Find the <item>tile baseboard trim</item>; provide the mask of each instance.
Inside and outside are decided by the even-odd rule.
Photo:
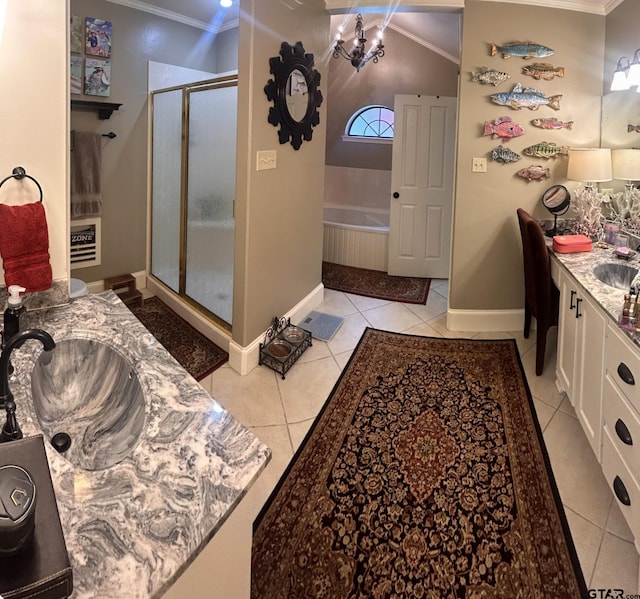
[[[259,365],[259,355],[260,343],[264,342],[264,337],[267,329],[247,346],[241,346],[231,339],[228,350],[229,356],[229,366],[241,375],[246,375]],[[293,323],[297,323],[311,311],[318,307],[322,302],[324,298],[324,287],[321,283],[310,293],[284,315],[285,318],[290,318]]]
[[[514,331],[523,330],[524,324],[524,309],[512,310],[462,310],[448,309],[446,324],[448,330],[455,331],[489,332]],[[535,319],[532,319],[532,329],[535,329]]]

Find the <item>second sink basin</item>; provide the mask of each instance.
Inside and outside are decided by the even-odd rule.
[[[597,279],[609,286],[623,290],[629,290],[630,285],[634,278],[638,272],[638,268],[630,266],[624,263],[605,263],[599,265],[594,268],[593,272]]]
[[[73,338],[58,341],[53,351],[41,353],[33,368],[31,380],[33,403],[38,420],[44,434],[56,447],[56,434],[71,440],[71,446],[62,454],[72,463],[87,470],[98,470],[107,468],[123,460],[136,445],[143,430],[145,417],[145,403],[142,389],[134,369],[120,353],[107,345],[91,339]]]

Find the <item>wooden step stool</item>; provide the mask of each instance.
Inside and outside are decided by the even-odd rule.
[[[105,290],[112,289],[127,306],[136,304],[142,307],[143,303],[143,297],[141,292],[136,289],[136,282],[134,277],[130,274],[127,274],[104,279],[104,286]]]

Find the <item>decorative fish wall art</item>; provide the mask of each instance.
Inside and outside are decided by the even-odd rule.
[[[565,128],[571,130],[573,126],[574,121],[570,121],[564,122],[556,118],[538,118],[531,120],[531,124],[538,128],[556,130]]]
[[[540,165],[532,165],[517,171],[516,175],[526,179],[530,182],[534,180],[539,181],[545,178],[550,178],[550,170]]]
[[[517,83],[510,92],[502,92],[490,95],[490,97],[493,102],[500,105],[509,106],[513,109],[518,110],[522,108],[528,108],[531,110],[536,110],[541,106],[548,106],[555,110],[560,110],[560,100],[563,95],[556,95],[546,98],[543,91],[528,87],[523,89],[521,83]]]
[[[543,79],[544,80],[551,80],[555,77],[564,77],[564,67],[555,67],[549,63],[535,63],[528,66],[524,66],[522,69],[522,74],[530,76],[537,80]]]
[[[521,136],[524,132],[524,128],[509,117],[500,117],[492,123],[488,121],[484,121],[484,136],[490,135],[494,139],[501,138],[503,142],[505,142],[514,137]]]
[[[640,132],[640,125],[636,125],[628,124],[628,132]]]
[[[499,71],[483,66],[479,72],[472,72],[472,82],[478,82],[482,84],[490,84],[496,86],[510,78],[510,75],[504,72]]]
[[[521,159],[521,155],[502,145],[500,145],[489,153],[492,160],[499,162],[504,163],[514,162]]]
[[[543,141],[525,148],[521,151],[524,155],[546,159],[555,158],[559,155],[568,155],[569,151],[569,146],[558,146],[556,143]]]
[[[500,53],[505,60],[513,56],[522,57],[523,59],[542,58],[553,55],[554,50],[538,43],[529,41],[525,42],[512,42],[501,46],[491,43],[490,55],[493,56]]]

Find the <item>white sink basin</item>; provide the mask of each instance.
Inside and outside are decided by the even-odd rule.
[[[53,351],[41,353],[34,366],[31,379],[32,397],[36,415],[45,437],[73,464],[87,470],[98,470],[107,468],[123,460],[137,444],[144,426],[145,416],[145,400],[137,375],[127,360],[118,352],[105,344],[89,339],[72,338],[58,341]],[[61,448],[61,440],[71,440],[68,449]]]

